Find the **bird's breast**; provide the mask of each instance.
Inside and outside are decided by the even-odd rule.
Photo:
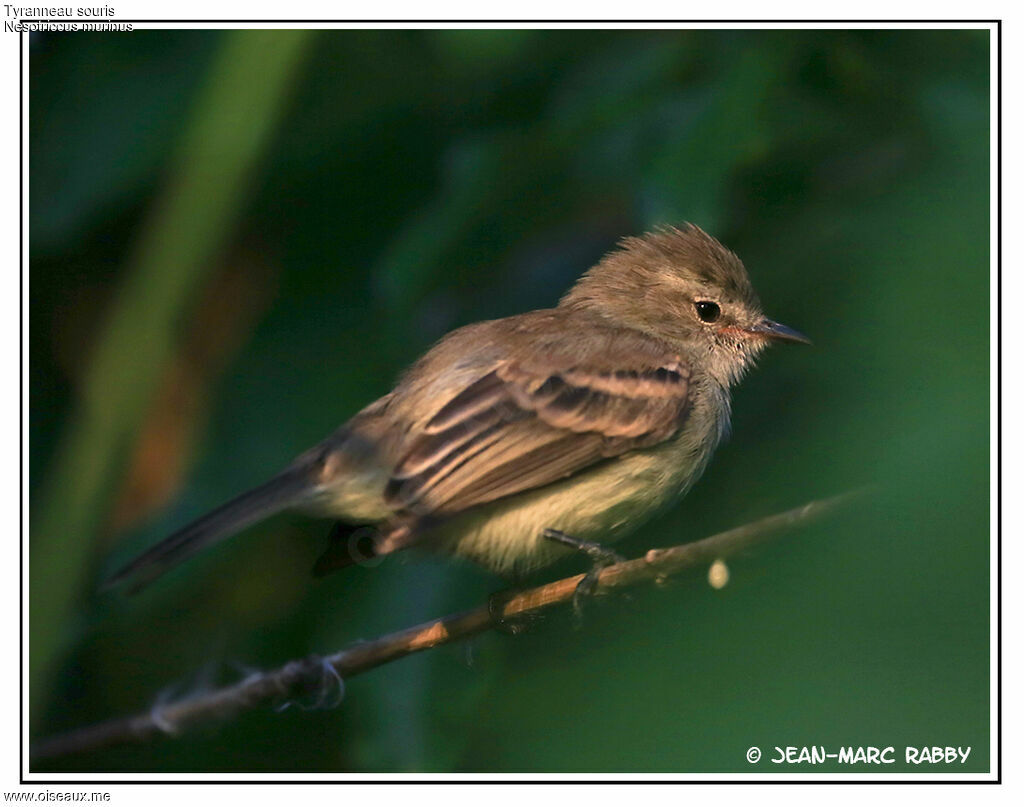
[[[542,538],[544,529],[554,528],[586,540],[608,543],[624,537],[684,493],[703,471],[723,429],[715,418],[689,422],[674,439],[648,449],[638,450],[607,461],[563,481],[479,507],[455,517],[441,528],[435,539],[446,551],[472,560],[502,574],[521,573],[548,564],[568,551]]]

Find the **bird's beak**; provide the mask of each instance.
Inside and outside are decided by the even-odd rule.
[[[810,339],[798,331],[780,323],[765,318],[756,324],[746,329],[749,334],[776,341],[808,344],[812,344]]]

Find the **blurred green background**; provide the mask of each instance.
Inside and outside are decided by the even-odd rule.
[[[33,35],[30,45],[30,275],[31,725],[36,737],[133,711],[265,668],[477,604],[505,582],[469,565],[413,554],[313,582],[308,571],[325,544],[329,523],[282,515],[184,566],[135,598],[96,592],[101,579],[138,549],[270,474],[388,388],[399,371],[451,327],[549,305],[619,238],[662,223],[697,222],[744,258],[768,314],[811,335],[813,349],[774,349],[734,395],[734,433],[687,499],[623,544],[626,554],[687,541],[823,496],[870,484],[874,493],[844,514],[731,562],[731,584],[715,592],[700,575],[592,603],[579,630],[565,610],[538,621],[522,636],[491,635],[403,660],[347,681],[345,701],[333,711],[260,710],[177,739],[41,762],[37,770],[140,771],[846,772],[851,768],[771,765],[772,745],[896,745],[896,770],[979,772],[989,769],[989,32],[962,30],[751,31],[387,30],[306,32],[150,31],[121,35]],[[966,766],[905,767],[903,745],[972,746]],[[570,561],[537,575],[538,581],[580,570]],[[766,752],[757,766],[744,759],[753,744]]]

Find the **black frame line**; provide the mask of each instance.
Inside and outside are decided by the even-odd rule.
[[[19,781],[21,785],[310,785],[340,784],[429,785],[449,784],[556,785],[607,784],[636,785],[930,785],[1002,785],[1003,726],[1002,717],[1002,245],[1002,19],[592,19],[157,19],[88,20],[92,23],[310,23],[353,24],[456,23],[465,24],[538,23],[555,25],[574,24],[650,24],[720,23],[724,24],[761,23],[858,24],[887,23],[948,24],[965,23],[994,25],[996,45],[996,321],[996,581],[996,779],[821,779],[817,778],[719,779],[503,779],[499,778],[445,779],[320,779],[316,780],[256,779],[26,779],[24,765],[25,744],[24,673],[25,632],[24,627],[25,580],[24,575],[25,516],[24,507],[24,285],[25,280],[24,207],[25,200],[24,83],[24,31],[19,32],[19,267],[19,436],[19,527],[20,531],[19,554]],[[67,23],[67,18],[50,20],[23,18],[20,23]]]

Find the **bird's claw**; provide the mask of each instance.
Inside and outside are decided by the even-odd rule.
[[[581,624],[584,600],[596,594],[601,572],[604,568],[625,561],[624,557],[599,543],[578,538],[558,530],[548,528],[542,533],[545,539],[565,546],[587,555],[593,563],[592,567],[583,577],[577,585],[572,598],[573,609],[577,625]]]

